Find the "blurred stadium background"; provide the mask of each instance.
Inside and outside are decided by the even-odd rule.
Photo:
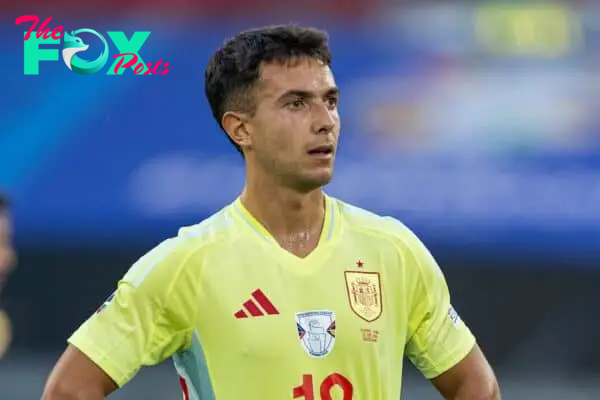
[[[328,193],[375,211],[397,217],[414,229],[430,247],[447,274],[456,307],[474,331],[497,370],[506,400],[600,399],[600,74],[600,5],[597,1],[541,2],[334,0],[283,2],[271,0],[118,0],[1,2],[0,186],[12,197],[20,264],[2,295],[2,304],[14,323],[14,342],[0,364],[0,396],[2,400],[38,399],[46,376],[72,330],[104,300],[117,280],[137,257],[181,226],[196,222],[232,200],[242,186],[243,164],[212,119],[203,95],[203,69],[211,52],[228,36],[254,25],[295,21],[329,29],[337,79],[342,91],[343,136],[336,177]],[[165,76],[104,75],[108,67],[88,77],[69,72],[62,61],[40,63],[39,75],[23,75],[23,33],[29,26],[15,26],[16,17],[27,14],[54,17],[48,27],[63,26],[69,31],[88,27],[97,31],[152,31],[140,54],[146,62],[168,61],[173,69]],[[181,398],[171,363],[147,370],[113,398],[160,400]],[[405,380],[404,399],[436,399],[428,384],[409,367]],[[88,60],[96,58],[99,41],[90,35]]]

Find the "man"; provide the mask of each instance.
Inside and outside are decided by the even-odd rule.
[[[0,192],[0,292],[15,264],[16,257],[12,242],[12,225],[10,221],[8,199]],[[9,317],[0,307],[0,359],[4,355],[10,343],[12,331]]]
[[[409,357],[446,399],[499,399],[499,390],[493,373],[471,333],[451,307],[445,279],[429,252],[408,228],[392,218],[379,217],[325,195],[321,188],[331,180],[339,132],[338,91],[332,74],[326,33],[294,26],[278,26],[243,32],[228,42],[214,54],[206,70],[206,93],[216,120],[246,160],[246,186],[238,199],[205,221],[183,229],[141,258],[124,276],[112,297],[69,338],[69,345],[49,377],[44,394],[46,400],[101,399],[132,379],[140,368],[173,357],[185,399],[251,400],[278,399],[324,399],[397,400],[400,396],[403,356]]]

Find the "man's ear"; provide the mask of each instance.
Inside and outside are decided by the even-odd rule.
[[[223,116],[222,121],[222,125],[225,131],[232,141],[242,148],[250,147],[252,143],[251,136],[251,128],[249,122],[248,114],[237,112],[226,112]]]

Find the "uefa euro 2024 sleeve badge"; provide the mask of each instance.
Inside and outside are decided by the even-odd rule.
[[[301,345],[308,355],[315,358],[322,358],[328,355],[332,351],[335,341],[336,328],[335,313],[329,310],[316,310],[296,313],[296,320],[298,333]]]
[[[113,300],[115,296],[115,293],[112,293],[104,302],[103,304],[96,309],[95,314],[97,314],[104,310]]]

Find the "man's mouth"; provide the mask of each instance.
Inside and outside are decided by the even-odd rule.
[[[313,157],[320,158],[331,158],[334,152],[334,148],[333,145],[322,145],[324,146],[319,146],[312,149],[308,151],[308,154]]]

